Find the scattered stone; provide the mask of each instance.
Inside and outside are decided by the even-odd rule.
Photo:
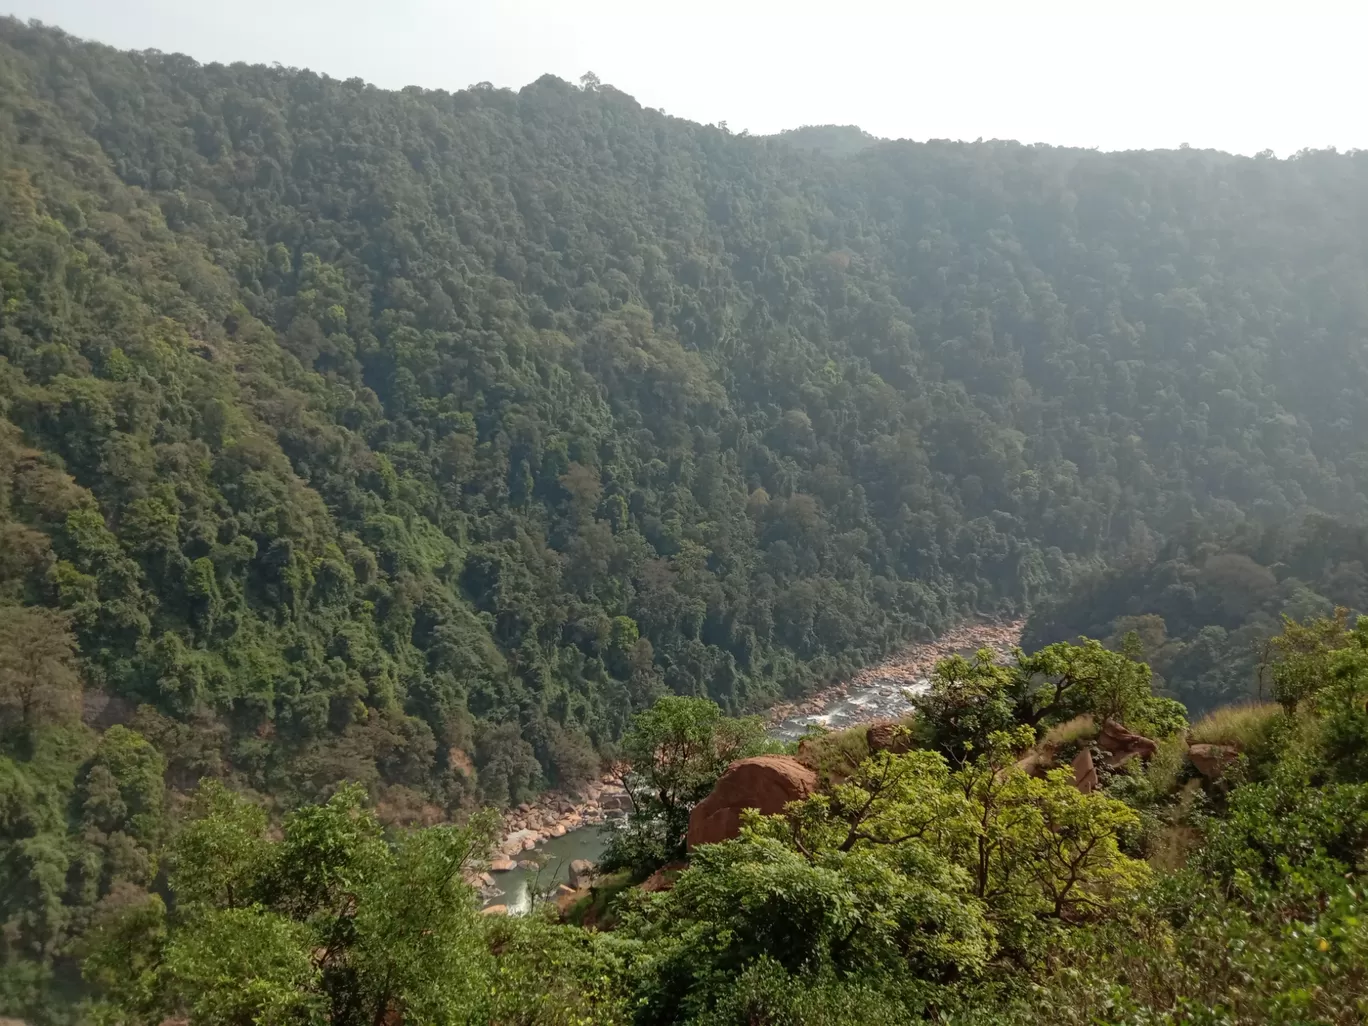
[[[517,868],[517,863],[510,859],[506,858],[497,858],[490,861],[489,867],[491,872],[508,872]]]
[[[686,845],[691,849],[699,844],[714,843],[736,837],[739,833],[741,810],[752,807],[767,815],[780,813],[788,802],[805,797],[817,789],[818,779],[816,773],[791,756],[759,756],[733,762],[717,781],[713,791],[694,808],[690,817]]]

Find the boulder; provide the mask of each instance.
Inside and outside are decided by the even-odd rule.
[[[489,868],[491,872],[508,872],[517,868],[517,863],[511,859],[504,857],[490,860]]]
[[[596,866],[592,862],[582,859],[571,860],[568,871],[568,881],[570,887],[577,890],[588,886],[595,875]]]
[[[481,914],[489,916],[496,915],[508,915],[508,908],[506,904],[497,904],[487,906],[481,909]]]
[[[806,797],[818,788],[817,774],[792,756],[768,755],[739,760],[731,764],[718,780],[712,792],[694,807],[690,817],[687,838],[688,847],[727,840],[739,834],[741,811],[748,808],[758,809],[762,814],[778,814],[788,802]]]
[[[1072,762],[1075,786],[1082,794],[1089,794],[1098,788],[1099,781],[1098,774],[1089,748],[1081,748]]]
[[[914,748],[914,741],[911,730],[907,725],[895,721],[871,724],[866,731],[867,744],[870,752],[886,751],[896,754],[906,753]]]
[[[1118,767],[1137,755],[1146,761],[1154,755],[1159,745],[1155,741],[1135,733],[1108,719],[1103,723],[1097,739],[1098,747],[1107,754],[1108,767],[1114,768]]]
[[[517,867],[524,870],[535,872],[541,868],[538,862],[530,859],[522,859],[517,862]]]
[[[1189,745],[1188,750],[1189,759],[1201,774],[1208,779],[1215,780],[1222,776],[1225,768],[1239,758],[1239,751],[1235,747],[1226,745],[1198,743]]]
[[[1031,749],[1021,758],[1016,762],[1016,766],[1029,776],[1036,778],[1043,779],[1048,771],[1057,768],[1054,750]]]
[[[549,836],[553,838],[563,837],[566,832],[564,825],[557,824],[549,829]]]

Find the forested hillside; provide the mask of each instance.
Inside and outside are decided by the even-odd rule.
[[[1109,154],[1006,143],[865,143],[841,157],[795,139],[745,137],[665,116],[604,85],[543,79],[521,90],[389,91],[287,68],[202,66],[177,55],[122,53],[8,19],[0,25],[0,573],[7,625],[5,722],[24,735],[73,719],[82,683],[87,725],[128,724],[182,782],[212,773],[290,802],[357,778],[400,810],[506,800],[593,772],[595,751],[661,693],[706,694],[731,712],[760,707],[972,613],[1018,612],[1104,559],[1145,551],[1193,520],[1214,531],[1316,510],[1361,516],[1368,505],[1364,156],[1323,152],[1281,161],[1193,151]],[[61,757],[86,767],[95,741],[83,734]],[[15,697],[19,679],[39,682],[42,700]]]
[[[1302,520],[1266,525],[1248,522],[1226,537],[1213,536],[1197,526],[1175,535],[1157,550],[1133,553],[1124,562],[1081,578],[1071,588],[1036,605],[1024,631],[1023,643],[1028,649],[1083,636],[1102,639],[1115,648],[1124,647],[1126,635],[1134,631],[1136,652],[1154,668],[1161,686],[1196,712],[1271,695],[1271,684],[1260,671],[1270,654],[1269,640],[1283,632],[1285,616],[1297,620],[1368,612],[1368,536],[1362,527],[1313,514]]]

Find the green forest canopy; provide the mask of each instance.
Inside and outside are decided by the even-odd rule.
[[[1320,511],[1361,517],[1368,497],[1364,155],[1312,151],[1284,161],[1190,150],[1112,154],[1007,143],[871,142],[842,157],[794,138],[750,138],[664,116],[610,87],[544,78],[521,90],[389,91],[293,69],[198,64],[180,55],[123,53],[10,19],[0,30],[0,588],[36,634],[72,641],[47,661],[57,693],[84,679],[88,721],[131,723],[184,782],[212,773],[292,802],[356,778],[401,807],[508,800],[591,771],[594,753],[660,693],[707,695],[732,712],[765,706],[970,614],[1018,613],[1092,568],[1197,522],[1213,532]]]

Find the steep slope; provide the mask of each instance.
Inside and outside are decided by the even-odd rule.
[[[140,713],[185,777],[212,766],[266,792],[304,796],[348,775],[391,790],[396,802],[503,800],[590,772],[592,749],[664,690],[709,694],[732,710],[761,705],[973,612],[1017,611],[1092,564],[1197,519],[1218,526],[1315,508],[1358,515],[1366,508],[1364,157],[1320,152],[1283,162],[1195,152],[1104,154],[1032,146],[882,143],[843,158],[663,117],[612,88],[579,89],[548,77],[520,91],[390,92],[305,72],[118,52],[10,20],[0,24],[0,157],[4,172],[0,336],[7,461],[8,598],[69,613],[85,678],[108,699],[106,720]]]

